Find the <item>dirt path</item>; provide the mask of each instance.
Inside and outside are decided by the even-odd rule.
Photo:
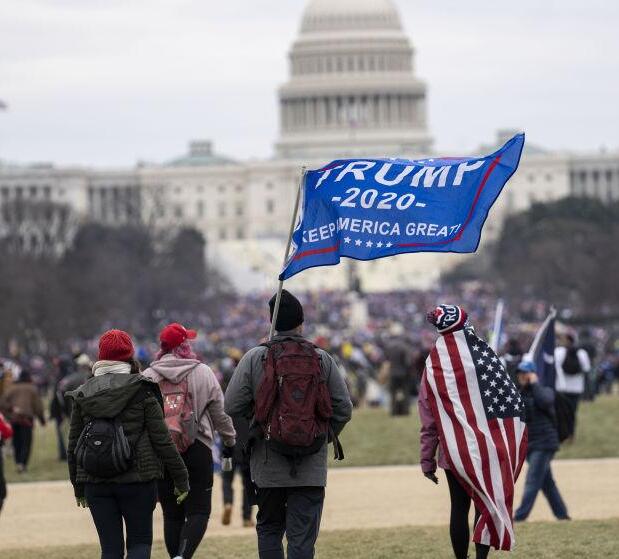
[[[322,529],[327,530],[388,527],[408,525],[442,525],[447,522],[449,501],[444,477],[437,488],[422,477],[418,466],[395,466],[389,467],[339,469],[330,471]],[[41,546],[66,545],[97,542],[97,537],[88,512],[75,506],[70,485],[66,482],[36,482],[9,485],[9,497],[0,518],[0,549]],[[553,464],[555,477],[567,503],[572,517],[576,519],[595,519],[619,517],[619,459],[573,460],[558,461]],[[213,499],[213,512],[208,534],[235,535],[252,533],[240,526],[240,512],[235,511],[232,527],[223,527],[220,522],[221,508],[220,480],[217,476]],[[530,520],[544,520],[553,518],[544,499],[540,497]],[[155,538],[161,538],[161,516],[158,508],[155,524]],[[524,475],[517,485],[517,501],[522,491]]]

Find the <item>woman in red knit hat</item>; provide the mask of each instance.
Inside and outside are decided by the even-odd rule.
[[[161,349],[156,359],[143,374],[158,383],[163,394],[166,421],[189,472],[189,480],[192,490],[187,500],[180,504],[174,499],[174,480],[169,476],[159,483],[159,498],[164,512],[164,536],[167,550],[170,556],[176,559],[189,559],[193,556],[205,533],[211,510],[211,497],[213,481],[213,469],[212,450],[216,430],[220,435],[225,445],[224,456],[231,456],[236,434],[230,417],[225,414],[223,394],[219,382],[210,368],[198,360],[189,343],[197,334],[176,322],[165,327],[160,334]]]
[[[163,416],[163,401],[157,385],[139,374],[139,366],[133,357],[134,348],[130,335],[120,330],[110,330],[101,337],[99,343],[99,360],[92,366],[93,377],[76,390],[67,394],[73,401],[68,450],[69,471],[78,506],[89,507],[100,539],[102,559],[117,559],[125,556],[123,529],[123,520],[126,526],[126,559],[150,559],[152,540],[152,517],[156,503],[157,489],[156,480],[163,478],[164,468],[172,482],[179,503],[186,498],[189,490],[187,470],[172,440]]]

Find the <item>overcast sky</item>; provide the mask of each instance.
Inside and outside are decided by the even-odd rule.
[[[213,139],[218,152],[239,158],[270,157],[277,134],[276,87],[287,79],[287,53],[297,31],[306,0],[0,0],[0,99],[8,104],[8,110],[0,113],[0,159],[21,162],[35,161],[103,165],[132,165],[136,160],[163,161],[183,153],[190,138]],[[619,2],[612,0],[495,0],[396,0],[406,29],[416,49],[416,73],[428,83],[429,126],[438,150],[448,155],[466,151],[493,139],[498,127],[524,128],[530,141],[552,148],[576,150],[619,149]]]

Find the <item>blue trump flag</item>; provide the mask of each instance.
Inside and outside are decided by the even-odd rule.
[[[555,350],[555,325],[556,311],[553,309],[537,332],[530,348],[524,359],[532,361],[535,365],[539,381],[543,385],[555,388],[555,382],[556,374],[554,354]]]
[[[435,158],[411,161],[396,159],[369,159],[337,160],[320,169],[306,172],[302,189],[302,200],[292,238],[291,252],[278,279],[285,280],[308,268],[338,264],[342,256],[360,260],[370,260],[411,252],[475,252],[478,246],[483,225],[490,209],[507,181],[517,169],[524,143],[524,133],[515,136],[496,152],[488,156],[476,158]]]

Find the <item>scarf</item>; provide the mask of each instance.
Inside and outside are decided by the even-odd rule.
[[[130,374],[132,368],[131,364],[126,362],[114,361],[102,360],[95,363],[92,368],[93,376],[100,376],[106,374]]]

